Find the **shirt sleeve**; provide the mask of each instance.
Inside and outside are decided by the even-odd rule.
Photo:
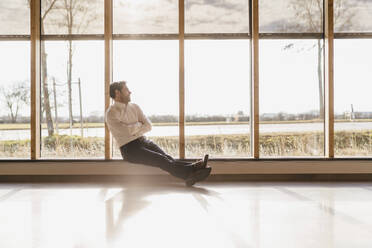
[[[151,122],[144,114],[140,107],[136,104],[138,118],[139,122],[141,122],[143,124],[138,133],[143,134],[152,130],[152,126]]]

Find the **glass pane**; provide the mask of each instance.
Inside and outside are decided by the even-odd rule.
[[[179,79],[178,54],[178,41],[139,41],[135,40],[133,41],[114,41],[114,81],[125,80],[129,88],[132,93],[131,98],[132,102],[138,104],[144,113],[151,121],[153,125],[152,130],[145,135],[157,144],[166,152],[172,156],[179,157],[179,130],[178,123],[179,97],[178,83]],[[119,150],[115,143],[114,150],[114,157],[121,157]]]
[[[185,105],[186,125],[185,129],[186,157],[201,157],[204,153],[209,153],[211,157],[246,157],[250,156],[250,129],[249,125],[250,107],[250,45],[249,40],[187,40],[185,44]]]
[[[0,44],[0,66],[1,70],[0,91],[0,158],[19,158],[30,159],[30,82],[30,44],[28,41],[6,42],[2,41]]]
[[[322,40],[260,40],[260,47],[260,137],[260,152],[261,156],[283,156],[287,157],[292,156],[320,156],[324,154],[323,143],[324,132],[323,121],[323,98],[324,92],[323,81],[322,44]]]
[[[41,153],[42,157],[53,158],[103,158],[104,152],[104,49],[102,41],[53,41],[49,42],[44,42],[45,46],[45,54],[44,56],[43,45],[41,50],[42,58],[42,71],[41,75],[42,83],[41,87],[42,127],[42,148]],[[72,123],[70,127],[70,119]]]
[[[249,1],[243,0],[231,0],[213,1],[191,0],[185,0],[185,33],[249,33],[249,10],[248,5]]]
[[[372,14],[372,1],[354,0],[334,0],[334,20],[335,26],[334,28],[335,32],[372,32],[372,20],[371,22]]]
[[[335,156],[372,156],[372,103],[371,99],[372,85],[371,81],[372,77],[371,71],[372,65],[371,59],[372,55],[371,47],[372,43],[372,39],[352,40],[335,40],[335,72],[334,76],[335,88],[335,143]]]
[[[141,0],[114,0],[113,3],[113,28],[115,34],[137,34],[178,33],[178,0],[153,0],[149,1]]]
[[[41,0],[42,8],[41,30],[42,34],[57,34],[61,35],[76,34],[104,34],[104,0],[71,0],[67,1],[45,0]]]
[[[323,2],[323,0],[282,0],[278,1],[266,0],[259,0],[259,31],[262,33],[317,33],[322,32]]]
[[[1,0],[0,3],[0,35],[30,35],[30,10],[29,6],[28,1],[24,0]]]

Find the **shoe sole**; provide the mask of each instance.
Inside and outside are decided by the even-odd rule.
[[[188,179],[187,178],[185,183],[187,187],[191,187],[193,185],[197,182],[204,180],[210,175],[211,171],[211,167],[207,167],[209,168],[205,168],[195,171]]]

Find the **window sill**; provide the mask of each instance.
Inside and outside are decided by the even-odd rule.
[[[212,174],[221,175],[264,174],[368,174],[372,173],[372,158],[347,158],[327,159],[323,158],[311,159],[291,159],[261,159],[257,160],[253,159],[215,159],[210,161],[209,164],[212,168]],[[0,175],[165,175],[166,173],[157,168],[129,163],[122,160],[26,160],[2,160],[0,163]]]

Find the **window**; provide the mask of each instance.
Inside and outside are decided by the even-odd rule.
[[[323,115],[323,84],[322,43],[318,40],[260,40],[260,47],[260,152],[261,156],[320,156],[324,154],[323,147],[324,130]]]
[[[103,37],[103,20],[104,0],[98,0],[89,1],[85,0],[60,1],[42,0],[41,31],[42,35],[41,52],[41,120],[42,124],[41,141],[42,146],[41,156],[45,158],[104,158],[104,93],[104,46],[103,41],[91,40],[91,36]]]
[[[41,0],[42,7],[41,26],[41,33],[45,35],[66,35],[89,34],[103,34],[104,30],[103,20],[104,0],[77,0],[63,1],[45,0]]]
[[[348,156],[372,156],[372,105],[371,98],[372,86],[371,82],[372,78],[371,69],[372,63],[370,59],[372,55],[370,48],[372,43],[371,39],[344,39],[340,40],[335,40],[335,106],[335,156],[343,157]]]
[[[104,90],[104,66],[103,41],[65,41],[44,41],[45,51],[47,60],[44,65],[42,75],[45,69],[46,77],[44,82],[43,78],[41,89],[42,93],[41,106],[42,104],[42,157],[53,158],[102,158],[104,151],[104,96],[102,93]],[[70,55],[70,47],[74,51]],[[72,55],[71,62],[68,57]]]
[[[0,35],[30,35],[30,14],[29,1],[23,0],[1,0],[0,3]]]
[[[170,40],[158,40],[142,41],[136,40],[130,41],[116,40],[114,44],[114,81],[126,80],[128,87],[132,93],[131,97],[131,101],[139,105],[144,113],[151,121],[153,125],[152,131],[145,135],[164,149],[169,154],[175,157],[179,157],[179,139],[178,112],[179,108],[178,99],[179,95],[178,74],[178,42]],[[120,152],[115,143],[114,157],[121,157]]]
[[[352,0],[348,1],[344,0],[334,0],[334,31],[337,33],[345,33],[372,32],[372,22],[370,21],[372,14],[372,1],[364,1]]]
[[[0,83],[0,158],[21,158],[26,159],[30,157],[30,110],[29,106],[30,102],[30,37],[30,9],[27,1],[21,0],[2,0],[0,3],[0,67],[1,74]]]
[[[165,34],[178,33],[178,0],[154,0],[150,1],[140,0],[113,0],[113,11],[114,19],[113,17],[114,34]]]
[[[242,0],[216,1],[185,0],[185,33],[248,33],[249,31],[248,1]]]
[[[318,33],[322,32],[323,0],[282,0],[278,1],[266,0],[259,0],[259,19],[260,17],[259,27],[260,33]]]
[[[324,124],[323,120],[324,112],[323,53],[323,42],[316,39],[318,33],[322,33],[323,17],[323,0],[287,0],[281,1],[259,0],[259,32],[263,35],[269,33],[277,38],[260,40],[259,69],[260,90],[259,105],[260,114],[259,141],[260,157],[283,157],[322,156],[324,152]]]
[[[1,71],[0,94],[0,158],[30,158],[30,110],[29,106],[30,100],[30,79],[29,75],[30,69],[30,45],[29,41],[0,41],[0,65]]]
[[[213,157],[245,157],[250,156],[250,129],[249,125],[250,107],[250,52],[249,40],[187,40],[185,44],[185,112],[186,125],[185,129],[186,157],[200,157],[207,152]]]

